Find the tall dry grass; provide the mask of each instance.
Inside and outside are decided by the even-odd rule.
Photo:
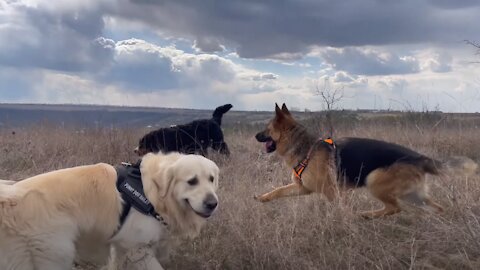
[[[358,211],[381,207],[365,190],[360,189],[345,193],[331,204],[318,195],[282,199],[264,204],[253,200],[253,196],[289,182],[289,170],[276,155],[267,155],[253,137],[258,127],[232,126],[225,133],[233,155],[229,159],[216,155],[211,156],[221,167],[221,178],[219,191],[220,207],[198,238],[192,241],[184,241],[172,251],[170,258],[164,262],[165,269],[480,269],[480,180],[478,176],[468,177],[453,175],[446,178],[428,178],[433,198],[447,208],[441,216],[410,207],[400,214],[375,220],[365,220],[357,216]],[[78,165],[105,162],[116,164],[122,161],[135,161],[132,150],[144,130],[124,129],[99,129],[77,130],[70,128],[37,126],[15,130],[14,136],[11,129],[1,129],[0,134],[0,178],[17,180],[46,171]],[[396,122],[357,121],[351,124],[339,125],[336,136],[355,136],[377,138],[402,144],[439,159],[454,155],[466,155],[476,160],[480,158],[480,137],[475,125],[455,123],[444,124],[405,122]],[[322,123],[311,122],[309,126],[322,128]]]

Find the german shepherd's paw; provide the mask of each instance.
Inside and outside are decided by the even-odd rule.
[[[365,218],[366,219],[373,219],[387,216],[395,214],[400,212],[402,210],[399,208],[383,208],[385,209],[369,211],[361,212],[359,213],[361,217]]]
[[[374,217],[371,212],[361,212],[357,214],[362,218],[367,220],[374,219]]]
[[[270,201],[267,196],[263,195],[254,195],[254,199],[260,202],[266,202]]]

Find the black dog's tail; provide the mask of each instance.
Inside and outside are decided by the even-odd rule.
[[[222,118],[223,114],[229,111],[233,106],[230,104],[225,104],[225,105],[217,107],[214,111],[213,114],[212,119],[220,125],[221,125]]]

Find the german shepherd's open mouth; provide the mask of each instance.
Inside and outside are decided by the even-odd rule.
[[[265,131],[264,131],[256,134],[255,139],[256,137],[257,141],[265,144],[265,148],[267,153],[271,153],[275,151],[276,149],[276,142],[269,136],[265,135]]]

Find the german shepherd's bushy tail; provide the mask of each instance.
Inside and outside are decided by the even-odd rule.
[[[451,174],[466,176],[470,176],[476,173],[478,169],[478,164],[470,158],[463,156],[453,156],[441,161],[429,158],[423,158],[417,162],[424,172],[434,175]]]
[[[463,156],[453,156],[451,157],[450,157],[446,160],[442,161],[442,169],[447,173],[455,174],[459,175],[468,176],[474,175],[478,170],[478,164],[473,160],[467,157]]]
[[[430,174],[434,175],[438,175],[453,174],[461,176],[472,176],[477,172],[478,168],[478,164],[470,158],[463,156],[453,156],[441,161],[436,159],[431,158],[424,156],[419,156],[405,162],[416,166],[424,172]]]
[[[223,115],[224,114],[230,110],[230,109],[234,106],[230,104],[226,104],[221,106],[220,106],[215,109],[212,116],[212,120],[213,120],[220,125],[221,125],[221,123]]]

